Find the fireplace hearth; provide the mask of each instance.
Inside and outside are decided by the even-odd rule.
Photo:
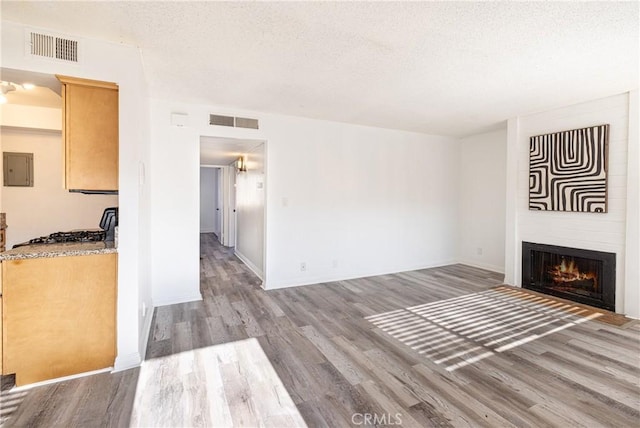
[[[612,253],[556,246],[526,242],[522,242],[522,284],[524,288],[556,296],[615,312],[615,267],[616,255]]]

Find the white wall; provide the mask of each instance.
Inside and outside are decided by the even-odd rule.
[[[6,152],[20,152],[33,153],[34,161],[34,187],[4,187],[2,195],[2,209],[7,215],[7,249],[15,244],[55,232],[77,229],[99,229],[99,224],[104,208],[118,205],[118,196],[88,195],[67,192],[63,186],[62,134],[35,130],[3,129],[1,133],[1,151]]]
[[[158,102],[152,99],[150,103],[151,168],[149,177],[151,185],[151,210],[153,214],[150,219],[151,243],[151,276],[153,305],[158,306],[202,299],[199,289],[199,206],[200,148],[199,133],[190,127],[171,127],[170,122],[171,108],[159,108]],[[167,175],[165,171],[173,171]]]
[[[120,127],[119,176],[119,214],[117,355],[115,366],[117,370],[139,365],[146,343],[145,329],[150,325],[151,311],[147,311],[143,320],[142,307],[150,305],[149,260],[149,239],[150,197],[146,176],[149,164],[149,111],[144,73],[140,54],[137,48],[119,43],[110,43],[71,35],[80,41],[81,61],[77,64],[49,60],[45,58],[35,58],[25,55],[25,26],[3,20],[1,27],[1,61],[3,67],[50,74],[59,74],[115,82],[119,85],[119,123]]]
[[[236,226],[237,234],[235,244],[235,253],[242,260],[264,281],[264,228],[265,206],[265,168],[264,159],[265,145],[263,144],[245,155],[247,166],[247,172],[236,173]]]
[[[266,288],[276,288],[418,269],[451,263],[456,259],[457,202],[459,145],[456,139],[408,132],[280,116],[263,120],[267,143]],[[306,262],[306,272],[300,271],[300,262]]]
[[[637,89],[629,93],[629,122],[627,176],[626,246],[625,247],[626,257],[625,268],[625,305],[624,312],[635,318],[640,318],[640,98],[639,93]],[[635,287],[628,284],[637,284]]]
[[[202,167],[200,169],[200,233],[216,233],[216,212],[218,196],[218,168]]]
[[[459,214],[458,219],[458,261],[465,264],[484,268],[498,272],[504,272],[505,245],[506,144],[507,136],[506,129],[467,137],[460,141],[460,185],[458,195]]]
[[[265,288],[276,288],[422,268],[454,262],[456,258],[457,195],[459,147],[456,139],[332,122],[227,109],[159,100],[151,100],[153,234],[162,232],[164,241],[168,240],[179,252],[167,252],[160,245],[154,246],[153,259],[154,303],[171,303],[199,298],[198,242],[199,228],[199,142],[202,135],[266,140],[266,211]],[[207,116],[212,113],[253,117],[260,119],[260,131],[209,126]],[[171,112],[188,113],[188,125],[181,128],[170,126]],[[307,270],[301,273],[300,262],[306,262]],[[165,174],[168,169],[177,174]]]
[[[640,302],[631,296],[638,296],[639,278],[625,278],[626,254],[625,246],[627,238],[638,240],[638,236],[627,236],[627,223],[634,224],[640,221],[637,216],[627,217],[627,197],[630,204],[637,204],[637,188],[640,184],[631,182],[629,189],[627,176],[628,150],[638,141],[629,141],[629,98],[628,93],[509,120],[508,154],[511,164],[508,170],[507,209],[507,229],[514,233],[507,233],[506,248],[506,282],[521,286],[521,242],[526,241],[616,253],[616,311],[634,317],[640,316]],[[591,126],[610,123],[608,170],[608,213],[577,213],[528,211],[528,187],[529,137],[536,135]]]
[[[56,130],[60,131],[62,126],[62,112],[61,108],[51,108],[12,104],[2,104],[0,107],[0,125],[10,127],[34,128],[46,130]],[[62,100],[59,102],[62,104]]]

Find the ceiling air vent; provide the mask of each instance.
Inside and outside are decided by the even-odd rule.
[[[233,127],[253,129],[259,129],[259,124],[257,119],[244,118],[218,115],[210,114],[210,125],[224,126]]]
[[[58,36],[34,32],[29,32],[29,42],[27,48],[30,55],[43,57],[70,62],[78,62],[78,41],[71,39]]]

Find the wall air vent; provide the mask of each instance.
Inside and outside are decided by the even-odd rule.
[[[218,115],[210,114],[210,125],[233,127],[253,129],[259,129],[259,124],[257,119],[244,118]]]
[[[43,57],[70,62],[78,62],[78,41],[60,36],[41,33],[29,31],[27,39],[27,50],[29,55]]]
[[[212,125],[234,127],[234,117],[218,115],[215,115],[211,114],[210,117],[210,125]]]
[[[258,129],[258,120],[256,119],[244,118],[236,117],[235,120],[235,126],[241,128]]]

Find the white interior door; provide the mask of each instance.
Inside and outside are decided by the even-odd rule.
[[[220,211],[222,214],[222,237],[221,244],[230,248],[235,246],[236,228],[236,216],[235,212],[236,204],[236,171],[234,166],[226,166],[221,169],[221,180],[222,186],[219,190],[222,195],[222,207]]]
[[[223,188],[223,183],[222,168],[216,168],[215,173],[216,179],[216,183],[215,220],[215,224],[216,234],[220,243],[223,244],[224,242],[224,233],[222,224],[223,220],[223,211],[224,207],[223,202],[223,197],[224,193]]]
[[[227,245],[230,247],[235,247],[236,231],[236,171],[234,167],[229,167],[228,196],[228,200],[229,202],[227,211],[229,220],[228,225],[228,236]]]
[[[212,168],[200,167],[200,233],[215,233],[215,214],[216,194],[215,172]]]

